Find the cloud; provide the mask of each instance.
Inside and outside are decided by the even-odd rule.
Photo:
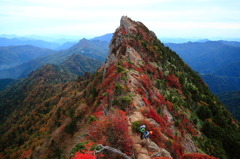
[[[224,0],[172,0],[141,0],[135,1],[123,0],[116,2],[117,1],[101,0],[103,1],[95,0],[82,1],[76,0],[24,0],[20,1],[16,0],[1,0],[0,13],[0,21],[2,25],[0,27],[0,35],[4,31],[13,32],[17,31],[25,32],[29,31],[38,33],[43,32],[60,32],[73,33],[75,29],[79,34],[79,30],[83,30],[86,34],[110,32],[112,31],[119,26],[119,21],[122,15],[126,15],[134,20],[144,22],[151,30],[168,29],[170,33],[171,31],[180,29],[185,30],[193,28],[194,29],[210,29],[215,28],[228,30],[231,32],[230,28],[234,30],[239,29],[240,15],[240,2],[233,0],[231,2]],[[108,28],[111,31],[107,31]]]

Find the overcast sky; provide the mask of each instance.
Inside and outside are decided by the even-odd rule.
[[[0,34],[32,35],[30,34],[41,35],[48,35],[52,34],[69,35],[92,37],[114,32],[116,28],[120,25],[120,20],[121,16],[126,15],[136,21],[140,21],[146,25],[151,30],[155,32],[158,37],[193,37],[210,38],[215,37],[236,38],[240,38],[240,0],[133,0],[75,0],[0,0]]]

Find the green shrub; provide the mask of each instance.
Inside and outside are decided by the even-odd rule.
[[[138,131],[139,133],[139,129],[142,124],[141,125],[141,120],[139,120],[132,123],[132,128],[133,132],[137,133]]]
[[[88,118],[87,124],[88,122],[88,124],[92,122],[92,121],[96,121],[97,120],[94,115],[90,115]]]

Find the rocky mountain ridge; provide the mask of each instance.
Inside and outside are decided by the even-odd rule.
[[[136,22],[123,15],[119,26],[116,30],[110,43],[108,56],[105,63],[91,76],[80,77],[76,80],[64,84],[48,87],[47,92],[55,92],[44,96],[44,100],[40,100],[38,96],[31,95],[23,101],[18,101],[22,116],[14,116],[18,110],[12,112],[13,116],[5,117],[2,125],[9,126],[7,132],[2,131],[0,140],[3,145],[0,150],[3,158],[69,158],[81,156],[96,158],[113,158],[118,159],[125,158],[148,159],[171,158],[177,159],[198,158],[212,159],[217,158],[235,158],[239,156],[240,137],[239,124],[209,90],[201,78],[184,63],[175,52],[166,47],[157,39],[156,35],[140,22]],[[141,140],[139,129],[140,125],[146,125],[146,130],[154,132],[149,138]],[[25,88],[20,90],[26,93],[32,91]],[[33,105],[30,110],[26,108]],[[112,150],[106,152],[104,149]],[[39,102],[34,103],[35,99]],[[11,137],[15,139],[10,141]],[[30,105],[27,100],[31,101]]]

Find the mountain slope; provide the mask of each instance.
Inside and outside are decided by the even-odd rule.
[[[238,83],[240,83],[240,80],[237,81],[239,82],[232,80],[234,79],[238,79],[236,78],[230,78],[219,76],[207,74],[203,74],[205,75],[201,75],[201,76],[205,83],[207,83],[209,88],[211,91],[211,92],[215,94],[218,93],[226,92],[235,91],[239,90],[240,88]]]
[[[88,57],[102,60],[106,60],[104,56],[107,54],[107,46],[106,42],[94,41],[89,41],[85,39],[78,41],[80,42],[76,44],[70,48],[62,51],[59,51],[55,53],[42,57],[33,59],[18,66],[12,67],[8,69],[6,69],[0,70],[0,78],[24,78],[31,72],[41,67],[42,65],[47,64],[60,64],[73,54],[76,53],[82,55],[84,55],[82,57],[84,61]],[[101,65],[101,62],[96,60],[96,64],[99,64],[98,67]],[[93,60],[95,59],[90,59]]]
[[[16,109],[10,109],[8,113],[1,111],[3,115],[0,126],[1,134],[0,139],[1,145],[0,150],[3,157],[8,158],[62,158],[70,158],[74,155],[94,155],[98,158],[112,158],[117,159],[134,157],[138,159],[152,159],[156,157],[167,157],[177,159],[184,159],[196,156],[209,159],[220,158],[238,158],[239,154],[240,139],[239,126],[236,121],[220,102],[217,97],[212,94],[199,76],[184,63],[175,52],[166,47],[157,39],[156,35],[140,22],[133,21],[127,17],[123,16],[120,25],[116,30],[110,43],[108,56],[104,65],[91,76],[87,76],[61,85],[56,84],[47,89],[33,85],[37,88],[24,87],[18,90],[27,95],[13,102]],[[140,139],[139,126],[146,125],[146,130],[154,132],[149,139]],[[35,72],[25,80],[34,80],[46,81],[40,77],[46,75]],[[5,103],[1,103],[0,107],[13,101],[9,98]],[[103,148],[110,150],[106,152]],[[32,101],[31,105],[28,100]],[[44,94],[39,92],[44,91]]]
[[[18,82],[19,82],[19,80],[13,79],[0,79],[0,91],[4,90],[6,87],[13,85]]]
[[[240,77],[240,61],[234,61],[236,62],[229,63],[229,64],[224,66],[224,67],[219,68],[214,71],[213,72],[214,75],[224,76],[235,77]]]
[[[240,120],[240,103],[239,105],[240,101],[240,91],[235,91],[231,92],[227,92],[219,93],[217,95],[218,97],[221,101],[226,107],[233,115],[239,122]]]
[[[58,50],[67,49],[71,47],[75,44],[77,43],[74,42],[67,42],[63,44],[57,48],[55,49]]]
[[[39,57],[45,56],[55,52],[55,51],[47,49],[44,49],[37,47],[29,45],[25,45],[23,46],[16,46],[0,47],[0,70],[6,68],[8,68],[14,66],[19,65],[32,59]]]
[[[91,41],[84,38],[85,39],[80,40],[77,44],[73,45],[72,47],[68,49],[71,52],[78,53],[84,56],[96,59],[104,62],[108,52],[108,47],[109,43],[104,41],[95,40],[91,40]]]

